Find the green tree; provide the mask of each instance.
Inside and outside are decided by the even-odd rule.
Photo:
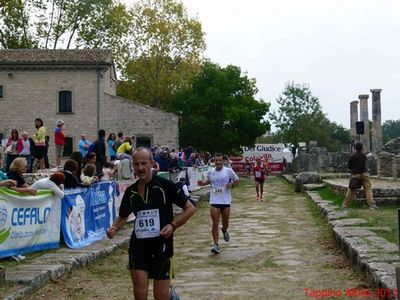
[[[192,144],[199,150],[228,153],[239,151],[241,146],[253,146],[256,138],[269,130],[269,123],[263,118],[269,109],[270,104],[254,99],[257,92],[255,80],[242,75],[239,67],[230,65],[224,68],[210,62],[204,62],[201,71],[194,79],[192,87],[178,93],[172,100],[168,109],[181,117],[180,138],[181,145]]]
[[[128,45],[127,33],[130,27],[130,16],[126,6],[115,0],[10,0],[4,1],[5,5],[0,6],[0,25],[2,29],[0,33],[0,44],[2,48],[27,48],[62,49],[89,47],[94,48],[109,48],[113,50],[114,57],[118,64],[122,65],[123,59],[127,57]]]
[[[337,150],[339,142],[333,143],[334,135],[341,133],[337,125],[329,121],[323,112],[318,98],[312,95],[311,89],[305,84],[302,85],[291,82],[286,84],[283,94],[278,97],[277,102],[280,105],[277,112],[270,113],[270,116],[278,130],[278,134],[284,142],[289,142],[297,146],[299,142],[307,142],[314,140],[318,141],[319,145],[326,147],[330,150]]]
[[[120,86],[117,91],[118,95],[124,96],[139,102],[153,106],[163,108],[167,106],[168,102],[175,93],[181,89],[188,87],[192,78],[199,72],[202,58],[202,54],[205,49],[204,33],[202,32],[201,23],[195,18],[190,18],[182,3],[174,0],[141,0],[133,6],[131,11],[132,19],[132,26],[130,34],[130,59],[122,73],[127,82]]]
[[[35,48],[37,44],[30,30],[30,22],[29,12],[32,8],[32,3],[20,0],[4,0],[0,2],[0,47],[6,49],[29,48]]]
[[[116,1],[106,0],[101,0],[104,2],[102,8],[97,5],[94,11],[91,7],[86,8],[90,11],[90,25],[86,24],[86,20],[82,21],[82,24],[79,28],[79,34],[76,39],[76,44],[78,47],[101,48],[113,49],[113,58],[120,70],[122,70],[129,57],[129,29],[130,31],[132,21],[130,12],[127,9],[125,5]]]
[[[382,128],[384,143],[385,143],[395,138],[400,137],[400,120],[388,120],[383,123]]]
[[[350,140],[350,130],[345,128],[344,126],[340,125],[335,122],[331,122],[330,125],[331,139],[330,146],[326,148],[333,151],[337,151],[341,150],[341,146],[348,145]]]

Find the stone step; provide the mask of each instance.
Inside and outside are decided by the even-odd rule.
[[[319,183],[316,183],[312,184],[304,184],[303,187],[304,190],[309,190],[309,191],[322,189],[325,185],[326,184],[322,183],[318,184]]]
[[[378,206],[381,205],[400,205],[400,198],[394,197],[374,197],[374,200]],[[367,201],[366,198],[356,198],[353,200],[358,206],[362,206],[367,205]]]

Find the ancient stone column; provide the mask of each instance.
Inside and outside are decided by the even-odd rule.
[[[358,137],[356,133],[356,123],[358,120],[358,103],[360,103],[356,100],[355,100],[351,102],[350,103],[350,138],[357,141]]]
[[[382,149],[383,143],[383,137],[381,123],[381,96],[380,98],[381,89],[371,89],[372,97],[372,118],[371,141],[371,151],[376,153],[380,151]]]
[[[370,150],[370,132],[368,114],[368,101],[369,95],[367,94],[361,94],[360,96],[359,94],[360,106],[360,121],[364,121],[364,134],[361,135],[361,139],[360,140],[364,147],[364,152],[369,152]]]

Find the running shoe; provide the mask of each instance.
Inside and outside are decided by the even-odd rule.
[[[375,211],[379,209],[379,208],[374,204],[370,206],[369,209],[371,211]]]
[[[230,236],[228,232],[226,231],[224,231],[222,230],[224,240],[226,241],[224,242],[229,242],[230,240]]]
[[[169,300],[180,300],[180,298],[177,294],[175,290],[171,285],[170,287],[170,295]]]
[[[219,254],[220,252],[220,248],[218,244],[214,244],[214,245],[211,250],[212,253],[215,254]]]
[[[20,261],[26,258],[25,256],[21,255],[13,255],[15,256],[11,256],[14,260],[19,261]]]

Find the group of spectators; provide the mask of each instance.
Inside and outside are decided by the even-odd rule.
[[[120,179],[131,179],[135,178],[132,161],[132,153],[135,148],[135,137],[125,137],[121,131],[116,134],[112,131],[106,139],[106,132],[102,129],[98,131],[98,138],[92,142],[87,139],[86,135],[82,134],[76,150],[62,165],[62,159],[65,143],[65,138],[63,130],[64,120],[57,120],[53,131],[54,137],[56,159],[55,164],[56,170],[63,174],[63,180],[60,175],[55,182],[57,187],[63,186],[69,188],[74,188],[92,184],[99,181],[113,180],[116,176]],[[48,158],[49,136],[41,118],[35,118],[35,124],[36,132],[31,136],[25,131],[20,135],[17,129],[12,129],[4,148],[5,160],[4,166],[0,162],[1,174],[3,181],[1,185],[9,186],[21,192],[36,194],[35,188],[25,183],[22,174],[31,172],[51,168]],[[153,166],[153,172],[174,172],[187,167],[192,167],[214,165],[212,155],[208,152],[196,152],[192,144],[178,151],[164,147],[157,146],[151,149],[155,162]],[[226,166],[230,167],[229,159],[225,157],[224,161]]]
[[[7,140],[4,151],[5,157],[5,171],[9,171],[11,165],[14,160],[19,157],[23,157],[27,162],[27,172],[32,172],[33,163],[36,158],[38,169],[50,168],[48,157],[49,137],[46,133],[46,129],[43,125],[42,119],[36,117],[35,122],[36,131],[31,137],[26,130],[20,134],[17,129],[12,129],[10,135]],[[63,120],[57,120],[57,128],[61,128],[63,124]],[[62,136],[63,141],[64,143],[64,138]]]
[[[156,165],[152,167],[157,171],[173,172],[181,170],[185,167],[213,166],[214,166],[214,159],[209,152],[196,152],[194,148],[190,145],[185,148],[183,148],[178,151],[174,149],[170,150],[168,147],[154,147],[151,149]],[[228,156],[224,156],[224,165],[227,167],[231,167],[231,162]]]

